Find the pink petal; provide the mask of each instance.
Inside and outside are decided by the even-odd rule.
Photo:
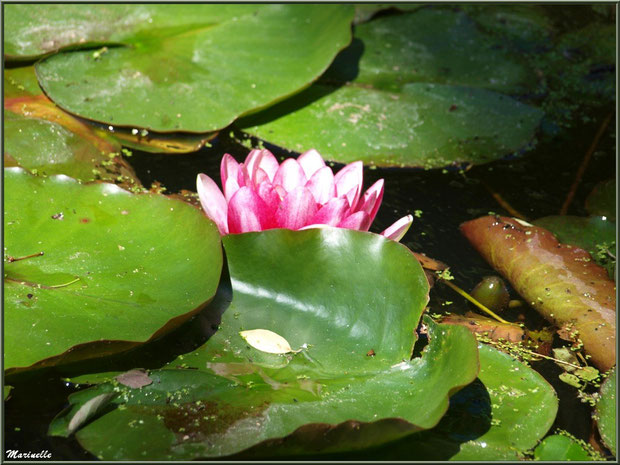
[[[246,185],[255,184],[255,177],[256,171],[259,167],[259,163],[262,151],[256,149],[250,151],[245,160],[242,166],[243,168],[244,175],[246,179]]]
[[[306,186],[312,193],[317,203],[323,205],[336,196],[336,191],[334,181],[334,176],[332,171],[329,167],[325,166],[324,167],[315,172],[306,184]]]
[[[344,197],[347,199],[350,206],[351,212],[353,212],[358,211],[358,210],[357,206],[360,195],[360,186],[355,185],[349,192],[348,191]],[[339,197],[343,197],[341,196],[339,195]]]
[[[326,166],[324,161],[319,152],[314,149],[311,149],[301,154],[297,159],[303,170],[307,179],[311,179],[312,175],[322,168]]]
[[[265,203],[269,212],[268,219],[269,220],[268,224],[264,225],[263,229],[269,229],[278,227],[275,218],[275,214],[279,206],[281,199],[273,185],[268,181],[264,181],[257,187],[256,191],[257,193]]]
[[[282,163],[274,176],[273,185],[281,185],[286,191],[290,193],[298,187],[301,187],[305,185],[307,181],[303,169],[295,159],[289,158]]]
[[[413,221],[413,215],[407,215],[396,222],[385,230],[381,234],[388,238],[398,242],[400,241],[405,234],[407,232]]]
[[[384,190],[384,180],[380,179],[371,186],[365,193],[357,208],[358,210],[362,210],[369,214],[370,221],[370,225],[374,220],[382,201]]]
[[[348,216],[342,221],[338,225],[338,227],[349,229],[361,230],[363,226],[367,223],[369,218],[367,213],[363,211],[360,211]]]
[[[311,224],[323,224],[333,226],[337,226],[343,219],[349,208],[347,200],[343,198],[334,198],[320,208],[310,221]]]
[[[256,192],[251,188],[246,186],[240,188],[232,198],[228,205],[228,224],[230,233],[239,233],[264,230],[264,225],[269,224],[269,212],[266,204]]]
[[[296,230],[307,225],[314,216],[318,209],[318,207],[311,192],[307,188],[300,186],[288,194],[279,205],[275,215],[278,227],[286,228]]]
[[[266,172],[259,167],[258,167],[255,173],[255,177],[252,183],[256,186],[265,181],[270,181],[268,176]]]
[[[361,161],[357,161],[347,165],[343,168],[335,175],[334,180],[336,187],[336,195],[339,197],[346,195],[353,189],[357,188],[358,195],[362,192],[363,178],[363,165]],[[353,209],[356,205],[350,203]],[[358,202],[356,198],[354,202]]]
[[[267,175],[270,181],[273,181],[275,174],[279,168],[279,164],[275,156],[269,151],[265,149],[266,150],[262,150],[262,155],[258,163],[259,168],[263,170]]]
[[[227,216],[228,208],[226,200],[215,182],[208,176],[200,173],[197,177],[197,190],[202,207],[208,217],[214,221],[218,227],[221,235],[228,234]]]
[[[227,178],[225,183],[224,186],[224,194],[227,202],[231,201],[230,200],[239,189],[241,187],[238,182],[236,178],[231,176]]]
[[[228,179],[231,178],[237,180],[239,175],[240,167],[239,163],[229,154],[227,152],[223,157],[221,162],[220,169],[220,175],[221,181],[223,186],[225,186]]]
[[[246,159],[244,165],[246,175],[251,181],[253,185],[257,185],[264,179],[257,179],[257,173],[261,170],[269,178],[270,182],[274,177],[279,165],[276,159],[269,150],[264,149],[262,150],[251,150]]]

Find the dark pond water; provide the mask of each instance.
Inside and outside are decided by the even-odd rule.
[[[402,241],[412,249],[449,264],[457,285],[469,291],[483,276],[494,273],[461,236],[458,228],[460,223],[492,212],[510,214],[494,198],[490,191],[497,193],[515,209],[531,219],[559,213],[579,166],[603,119],[614,108],[605,108],[591,115],[591,122],[576,125],[572,130],[557,136],[541,135],[535,149],[517,158],[503,160],[465,170],[367,169],[364,174],[366,187],[379,178],[384,178],[386,187],[383,203],[372,229],[379,232],[405,214],[421,210],[421,214]],[[67,396],[76,388],[62,380],[62,372],[46,371],[11,381],[15,388],[10,399],[5,403],[5,449],[32,450],[49,450],[55,460],[94,460],[75,440],[49,437],[46,433],[49,422],[66,404]],[[210,147],[187,155],[161,155],[135,151],[130,160],[145,187],[157,181],[167,188],[167,193],[178,192],[183,189],[194,190],[196,173],[203,172],[219,180],[219,162],[223,153],[229,152],[241,161],[249,150],[227,136],[219,136]],[[166,340],[107,363],[102,369],[127,369],[137,366],[154,368],[178,354],[192,350],[206,339],[200,316]],[[559,427],[587,441],[592,431],[590,408],[575,397],[575,389],[556,380],[560,371],[552,363],[540,362],[532,364],[555,388],[560,398],[559,413],[553,428]],[[597,182],[616,176],[615,130],[612,124],[604,133],[577,190],[568,214],[585,215],[584,200]],[[465,302],[444,285],[437,285],[432,291],[432,311],[439,311],[442,299],[454,301],[453,311],[466,310]],[[541,320],[531,309],[519,309],[527,317],[528,325],[541,326]],[[291,154],[276,147],[268,147],[278,156],[285,157]],[[339,459],[356,458],[341,455]]]

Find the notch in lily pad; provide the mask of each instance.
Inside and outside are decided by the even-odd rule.
[[[256,349],[263,352],[274,354],[299,353],[303,349],[293,350],[289,343],[285,338],[274,332],[264,329],[253,329],[253,330],[239,331],[240,336],[251,346]]]

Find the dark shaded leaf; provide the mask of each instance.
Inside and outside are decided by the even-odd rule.
[[[616,405],[616,372],[615,367],[609,374],[607,379],[603,384],[600,390],[600,398],[596,407],[596,416],[598,428],[604,443],[616,456],[616,429],[617,421],[616,413],[617,409]]]

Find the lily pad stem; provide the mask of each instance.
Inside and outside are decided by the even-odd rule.
[[[446,284],[456,292],[468,300],[479,308],[486,313],[498,321],[502,323],[515,326],[515,324],[511,322],[505,320],[496,314],[459,287],[450,282],[446,280],[441,281]]]

